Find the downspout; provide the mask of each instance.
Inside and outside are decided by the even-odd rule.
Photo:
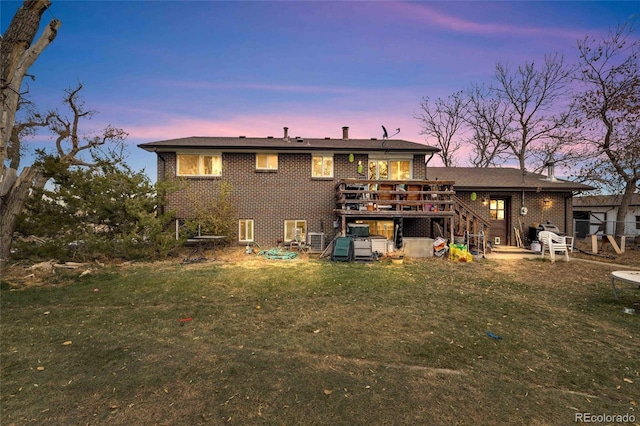
[[[157,175],[158,180],[166,181],[166,161],[161,154],[157,150],[157,146],[156,148],[155,146],[154,151],[156,154],[158,159],[162,162],[162,166],[161,179],[160,178],[160,170],[158,170],[158,177]],[[166,214],[165,213],[165,206],[160,204],[159,209],[159,213],[162,215]]]
[[[425,160],[424,180],[427,180],[428,178],[428,171],[427,166],[429,162],[430,162],[434,155],[434,154],[432,151],[431,154],[428,159]]]

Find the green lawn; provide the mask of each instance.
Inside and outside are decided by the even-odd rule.
[[[106,269],[79,278],[81,270],[58,272],[45,286],[14,288],[5,281],[1,291],[1,424],[270,424],[275,425],[482,424],[573,425],[576,413],[631,415],[640,423],[640,316],[622,313],[640,298],[640,292],[624,291],[620,301],[614,301],[608,278],[610,270],[581,262],[488,261],[459,264],[439,259],[405,261],[405,265],[344,263],[315,260],[273,261],[254,259],[247,261],[220,261],[187,266],[172,262]]]

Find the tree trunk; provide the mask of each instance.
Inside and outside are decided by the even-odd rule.
[[[52,20],[34,44],[33,41],[38,31],[43,13],[51,5],[51,0],[25,0],[21,8],[17,11],[5,33],[0,40],[0,104],[2,108],[0,118],[0,180],[2,191],[0,202],[0,273],[4,270],[10,254],[12,238],[18,214],[22,211],[32,184],[43,179],[38,169],[25,168],[19,177],[13,182],[17,169],[6,168],[7,149],[12,133],[21,94],[22,81],[29,69],[44,50],[55,38],[61,22],[56,19]],[[47,182],[45,178],[42,185]]]
[[[4,161],[6,157],[6,151],[11,135],[20,96],[22,81],[28,70],[42,52],[55,38],[61,22],[55,19],[51,21],[35,44],[31,44],[38,30],[41,17],[50,4],[50,0],[26,0],[21,8],[17,11],[1,41],[0,50],[0,62],[2,83],[0,93],[0,101],[2,105],[2,111],[0,127],[0,168],[4,169]]]
[[[13,185],[8,193],[0,201],[0,271],[3,271],[9,259],[13,236],[15,229],[18,215],[22,212],[29,195],[32,188],[43,188],[48,180],[47,178],[43,177],[39,170],[33,167],[26,167],[22,172]]]
[[[628,233],[625,226],[625,221],[637,184],[636,179],[631,179],[626,182],[625,190],[622,196],[621,200],[616,217],[615,229],[614,233],[617,238]]]

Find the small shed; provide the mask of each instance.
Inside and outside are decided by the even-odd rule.
[[[616,219],[621,201],[622,195],[595,195],[593,196],[582,196],[574,197],[573,202],[573,218],[575,223],[576,237],[583,238],[589,235],[613,235],[615,231]],[[640,194],[634,194],[630,205],[624,220],[624,235],[628,237],[632,237],[636,239],[640,238]]]

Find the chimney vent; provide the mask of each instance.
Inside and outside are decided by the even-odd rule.
[[[342,126],[343,136],[343,140],[349,140],[349,134],[348,136],[349,127],[345,126],[343,128]]]
[[[553,182],[557,181],[557,179],[555,175],[554,168],[555,163],[551,162],[549,162],[546,164],[548,169],[548,174],[547,178],[548,180]]]
[[[284,127],[283,130],[284,128],[284,135],[283,139],[288,142],[289,142],[288,129],[289,131],[288,127]]]

